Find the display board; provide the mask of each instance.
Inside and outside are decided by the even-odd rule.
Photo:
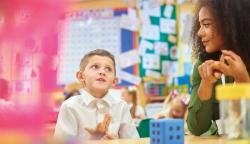
[[[106,49],[114,55],[117,60],[120,53],[128,50],[133,48],[134,39],[133,38],[133,32],[125,30],[120,28],[120,23],[121,15],[127,13],[127,9],[114,9],[108,8],[106,9],[102,9],[84,10],[68,13],[63,21],[63,26],[60,33],[59,40],[59,47],[60,63],[58,71],[58,84],[64,84],[73,82],[77,81],[75,75],[75,73],[79,70],[79,66],[81,58],[88,52],[95,49],[99,48]],[[134,73],[134,67],[130,67],[125,69],[125,71],[130,73]],[[125,85],[128,83],[126,81],[120,80],[120,85]],[[117,63],[116,71],[120,71],[119,63]]]
[[[142,5],[140,13],[140,17],[142,22],[142,24],[139,41],[139,49],[141,57],[140,72],[140,77],[148,77],[159,78],[163,76],[178,76],[178,49],[177,44],[176,11],[176,6],[172,4],[167,5],[165,4],[160,6],[152,4],[148,2]]]

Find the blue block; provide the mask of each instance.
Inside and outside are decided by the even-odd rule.
[[[150,144],[184,144],[184,123],[183,119],[160,119],[158,120],[151,120],[150,123]]]

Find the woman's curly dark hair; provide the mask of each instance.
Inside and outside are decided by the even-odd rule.
[[[210,11],[215,21],[215,24],[221,35],[223,39],[224,45],[225,48],[234,52],[241,57],[245,64],[249,72],[250,69],[250,55],[249,57],[250,51],[250,0],[198,0],[197,6],[193,22],[191,37],[193,49],[193,56],[196,58],[200,58],[205,53],[205,49],[200,38],[198,37],[197,33],[200,27],[199,19],[198,15],[201,8],[206,6]]]

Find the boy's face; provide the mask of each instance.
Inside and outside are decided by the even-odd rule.
[[[86,66],[84,70],[77,73],[77,78],[82,82],[83,82],[85,89],[91,94],[97,97],[101,97],[105,95],[107,93],[108,89],[115,85],[117,81],[117,79],[115,76],[115,69],[113,61],[109,57],[96,55],[89,58]]]

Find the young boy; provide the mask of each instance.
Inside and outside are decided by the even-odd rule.
[[[97,49],[86,54],[82,59],[80,63],[80,70],[76,74],[77,79],[82,83],[84,88],[80,95],[72,97],[65,101],[61,106],[55,130],[55,138],[61,138],[65,139],[72,137],[77,137],[83,139],[104,139],[127,138],[138,138],[139,136],[130,114],[130,109],[126,102],[115,96],[110,96],[109,89],[116,84],[117,80],[116,76],[115,63],[114,56],[107,51],[101,49]]]

